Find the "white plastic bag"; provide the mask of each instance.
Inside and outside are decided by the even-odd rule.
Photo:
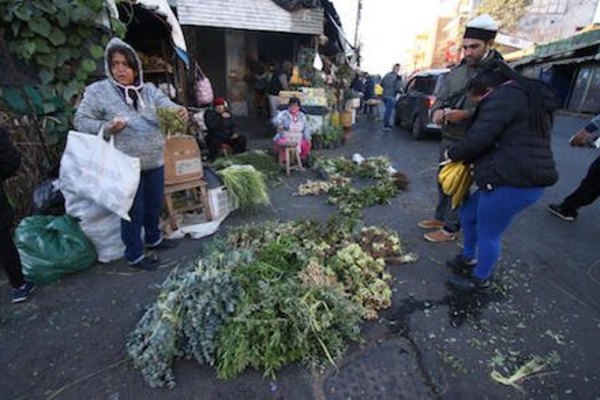
[[[91,200],[83,198],[78,198],[75,194],[70,191],[64,191],[63,195],[65,199],[65,211],[70,215],[78,219],[80,227],[86,236],[95,246],[99,262],[106,263],[122,258],[125,250],[125,246],[121,238],[121,220],[119,216],[105,208],[96,204]]]
[[[88,199],[101,206],[113,212],[123,219],[130,221],[128,213],[132,205],[140,180],[140,160],[125,154],[114,147],[114,139],[112,135],[108,142],[103,139],[102,131],[97,135],[93,135],[70,130],[68,135],[67,144],[61,160],[59,179],[61,191],[69,191],[79,198]]]

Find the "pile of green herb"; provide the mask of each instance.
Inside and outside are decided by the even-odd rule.
[[[235,196],[239,203],[241,211],[246,211],[262,206],[270,204],[268,192],[262,173],[250,165],[234,165],[218,171],[219,175],[222,179],[226,188]]]
[[[164,107],[162,108],[157,108],[157,112],[159,123],[159,129],[163,135],[169,137],[173,135],[180,134],[185,134],[187,131],[187,120],[182,116],[178,114],[177,109],[173,108]]]
[[[270,222],[260,225],[256,224],[235,228],[225,238],[203,252],[203,257],[173,271],[162,285],[157,301],[142,317],[126,345],[129,356],[151,386],[174,386],[172,363],[179,358],[193,359],[202,364],[216,365],[219,378],[232,378],[249,367],[263,370],[266,375],[272,376],[287,363],[300,362],[313,366],[335,363],[343,354],[349,342],[359,339],[361,318],[371,319],[377,317],[377,311],[390,306],[391,291],[389,285],[391,277],[384,271],[385,260],[400,257],[402,252],[398,237],[394,232],[372,227],[364,228],[355,221],[335,217],[326,224],[306,220],[282,223]]]
[[[251,165],[263,174],[268,184],[272,184],[281,181],[281,169],[274,156],[260,150],[254,150],[219,158],[211,165],[216,169],[219,170],[235,165]]]
[[[225,253],[222,249],[173,270],[162,284],[160,293],[156,301],[145,313],[127,342],[127,352],[135,367],[140,370],[151,387],[167,386],[172,388],[175,383],[172,368],[172,364],[176,358],[196,359],[200,363],[215,364],[215,337],[225,318],[233,313],[239,286],[231,275],[231,270],[238,265],[253,261],[253,253],[245,251],[229,251]]]
[[[385,157],[374,157],[365,159],[359,164],[342,157],[335,158],[318,158],[313,167],[328,177],[328,180],[320,184],[309,181],[298,188],[298,195],[317,195],[323,193],[329,193],[328,201],[337,207],[344,216],[359,217],[362,209],[378,204],[390,204],[392,200],[400,190],[406,187],[406,181],[398,182],[394,175],[390,175],[391,162]],[[358,188],[352,185],[352,179],[371,180],[375,181],[374,185]]]

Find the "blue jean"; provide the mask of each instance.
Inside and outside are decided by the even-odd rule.
[[[157,244],[162,238],[159,226],[159,219],[162,205],[164,190],[164,167],[141,171],[140,183],[134,199],[133,205],[129,212],[130,221],[121,220],[121,236],[126,248],[125,251],[125,258],[131,263],[139,261],[143,255],[143,242],[141,236],[142,226],[144,229],[144,240],[146,244]]]
[[[383,97],[383,101],[385,109],[384,114],[384,122],[383,120],[384,127],[391,127],[390,121],[392,114],[393,108],[394,110],[395,101],[394,97],[389,97],[385,96],[387,97]]]
[[[538,200],[544,192],[544,188],[520,188],[507,186],[495,189],[489,192],[479,190],[469,197],[460,208],[460,219],[464,237],[464,247],[462,255],[470,259],[478,259],[474,274],[478,279],[489,279],[492,275],[494,267],[500,255],[501,239],[502,235],[508,227],[515,216]]]

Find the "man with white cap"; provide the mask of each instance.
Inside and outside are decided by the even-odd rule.
[[[471,116],[475,109],[475,104],[468,98],[466,88],[471,79],[495,60],[502,59],[501,55],[492,48],[493,42],[499,27],[491,16],[485,14],[474,18],[467,23],[462,45],[463,53],[463,61],[449,73],[444,81],[432,110],[432,121],[441,126],[442,136],[440,147],[440,161],[444,160],[445,151],[464,136]],[[436,243],[455,240],[460,229],[458,210],[451,210],[451,197],[445,196],[438,184],[439,194],[439,199],[434,218],[418,222],[419,227],[427,229],[437,229],[424,235],[425,240]]]

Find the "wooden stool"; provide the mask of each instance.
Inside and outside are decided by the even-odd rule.
[[[184,183],[165,185],[164,192],[164,202],[171,229],[176,231],[177,227],[176,213],[189,211],[203,209],[207,220],[212,221],[212,216],[208,200],[207,185],[204,180],[200,179]],[[172,194],[181,191],[191,191],[194,197],[195,201],[182,207],[175,209],[172,198]]]
[[[300,151],[299,153],[298,148],[295,144],[294,146],[284,146],[285,155],[286,175],[290,176],[292,169],[296,170],[303,171],[302,160],[301,162]],[[294,163],[291,163],[293,159]]]

